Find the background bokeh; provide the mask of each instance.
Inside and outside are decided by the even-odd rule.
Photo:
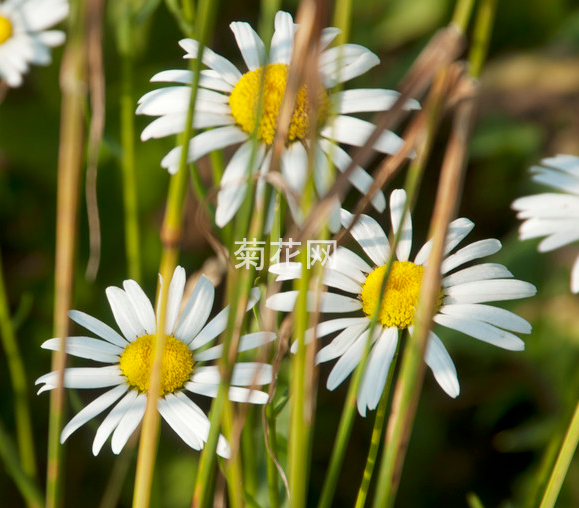
[[[569,247],[547,255],[538,255],[535,241],[520,243],[516,237],[517,222],[509,204],[517,197],[542,190],[528,179],[528,168],[544,157],[560,153],[579,154],[579,4],[571,0],[514,0],[499,2],[487,66],[481,79],[481,94],[460,213],[477,223],[468,240],[496,237],[503,242],[503,250],[493,259],[506,265],[516,277],[536,284],[537,297],[509,306],[534,324],[524,352],[506,352],[458,334],[440,332],[458,369],[462,395],[454,401],[446,396],[427,374],[397,502],[398,507],[465,507],[468,492],[476,493],[486,507],[525,507],[536,486],[535,473],[550,438],[564,427],[579,395],[579,298],[569,293],[569,268],[579,248]],[[60,107],[58,77],[62,48],[54,50],[54,66],[33,69],[21,88],[10,91],[0,107],[0,237],[6,282],[28,378],[31,382],[50,368],[50,354],[38,346],[52,334],[56,181]],[[99,167],[98,189],[102,236],[102,260],[96,281],[85,280],[88,253],[88,227],[84,197],[81,204],[73,307],[112,323],[103,289],[126,278],[121,181],[119,162],[119,60],[115,43],[113,2],[109,2],[104,41],[107,95],[106,126]],[[350,41],[365,45],[380,56],[382,64],[356,80],[358,86],[394,88],[434,32],[449,21],[454,4],[451,0],[357,0],[354,4]],[[158,164],[175,140],[163,139],[137,144],[138,194],[142,232],[143,286],[149,295],[154,293],[161,247],[159,233],[169,177]],[[97,459],[90,452],[95,426],[86,425],[67,441],[66,506],[98,507],[112,468],[121,467],[106,445]],[[154,88],[148,78],[162,69],[184,68],[178,26],[161,2],[152,17],[140,27],[135,98]],[[162,432],[153,498],[153,505],[165,508],[188,506],[197,456],[171,432]],[[320,385],[311,470],[311,503],[318,498],[347,386],[330,393],[324,388],[329,366],[320,369]],[[357,417],[334,506],[352,507],[365,460],[373,419]],[[248,20],[256,27],[260,3],[249,1],[222,2],[210,47],[237,63],[242,63],[228,26],[230,20]],[[414,216],[418,244],[424,239],[434,197],[447,126],[445,122],[423,183]],[[187,207],[186,230],[180,261],[190,272],[200,269],[213,252],[197,227],[192,196]],[[37,453],[42,471],[45,467],[48,394],[36,397],[32,383],[30,388]],[[11,392],[4,354],[0,349],[0,419],[14,433]],[[562,508],[579,506],[579,462],[574,462],[557,505]],[[0,505],[21,506],[22,500],[0,465]],[[129,451],[124,454],[128,475],[119,506],[130,506],[135,457]],[[295,14],[297,2],[282,2],[282,7]],[[137,117],[139,132],[148,119]],[[90,401],[82,392],[72,397]]]

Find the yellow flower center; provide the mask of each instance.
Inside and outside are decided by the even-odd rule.
[[[268,145],[272,144],[277,126],[280,105],[283,99],[287,81],[289,67],[284,64],[270,64],[265,67],[265,75],[263,82],[261,113],[257,134],[258,138]],[[253,133],[256,128],[262,78],[264,66],[243,75],[236,85],[229,98],[229,102],[233,116],[241,128],[248,133]],[[297,92],[292,116],[288,134],[287,142],[291,142],[297,139],[304,139],[308,135],[310,123],[310,100],[307,86],[303,85]],[[324,124],[328,114],[329,102],[326,90],[321,85],[318,91],[317,104],[317,122],[319,127]]]
[[[166,336],[161,369],[161,382],[159,396],[163,396],[168,393],[172,393],[182,388],[186,381],[190,379],[194,363],[192,354],[188,347],[180,341],[172,336]],[[129,385],[140,392],[148,391],[150,375],[154,356],[154,335],[145,335],[138,338],[127,346],[120,357],[120,369],[127,379]]]
[[[414,323],[416,309],[420,293],[421,284],[424,270],[422,266],[408,261],[401,262],[393,261],[381,304],[378,320],[384,327],[396,327],[400,329],[406,328]],[[368,275],[361,292],[363,310],[368,317],[372,317],[378,305],[382,284],[386,271],[386,266],[380,266]],[[439,307],[442,302],[442,291],[439,295]]]
[[[12,33],[12,26],[9,20],[1,16],[0,17],[0,44],[2,44],[8,40],[11,37]]]

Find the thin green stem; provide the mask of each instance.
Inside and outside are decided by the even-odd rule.
[[[336,0],[334,11],[333,25],[341,30],[341,33],[336,37],[335,44],[337,45],[346,43],[349,39],[352,15],[352,0]]]
[[[161,234],[163,243],[163,251],[159,271],[165,282],[161,289],[154,357],[149,387],[147,406],[143,420],[143,425],[138,454],[133,501],[133,508],[147,508],[150,502],[153,473],[156,455],[156,449],[159,424],[159,416],[157,410],[157,398],[161,377],[161,364],[165,340],[164,327],[169,283],[177,263],[180,241],[182,233],[183,211],[187,187],[187,161],[189,141],[192,131],[195,104],[201,67],[201,54],[200,58],[192,60],[193,79],[188,110],[183,132],[180,136],[179,144],[182,148],[178,171],[171,179],[169,187],[167,205]],[[200,6],[196,29],[200,46],[199,50],[201,53],[213,24],[218,2],[204,0]]]
[[[55,508],[61,504],[62,484],[65,476],[62,471],[62,447],[60,443],[60,434],[64,417],[65,398],[64,393],[64,370],[66,362],[66,338],[68,334],[68,313],[70,306],[74,272],[74,263],[80,175],[84,157],[84,118],[86,69],[84,25],[86,2],[71,2],[71,27],[63,58],[60,78],[62,93],[61,120],[58,172],[56,234],[55,285],[54,310],[54,337],[60,338],[60,344],[57,352],[53,354],[52,369],[59,373],[57,387],[51,391],[48,437],[48,450],[46,504],[46,508]]]
[[[473,78],[479,78],[487,56],[496,10],[497,0],[482,0],[478,10],[473,31],[473,37],[468,57],[470,68],[470,73]]]
[[[120,101],[120,108],[122,155],[121,164],[123,180],[123,194],[125,229],[125,245],[128,268],[128,276],[139,282],[141,278],[141,264],[140,231],[139,227],[135,149],[135,120],[134,113],[135,103],[133,93],[133,71],[134,67],[133,54],[133,35],[132,24],[133,20],[132,11],[133,2],[129,0],[124,0],[121,10],[119,48],[121,59],[122,85]]]
[[[559,452],[540,503],[539,508],[550,508],[554,507],[556,502],[569,467],[572,458],[575,453],[579,439],[579,401],[578,401],[570,423]]]
[[[21,468],[18,454],[14,448],[12,441],[2,422],[0,422],[0,457],[8,474],[12,477],[16,486],[26,501],[28,506],[40,507],[44,506],[41,492],[33,478]]]
[[[452,22],[458,26],[461,32],[465,33],[468,27],[474,4],[474,0],[457,0],[455,5],[455,9],[453,15]]]
[[[270,508],[279,508],[280,504],[278,477],[278,471],[273,459],[268,452],[267,459],[267,477]],[[268,433],[266,437],[268,441],[269,450],[274,457],[278,457],[278,451],[276,433],[276,415],[274,409],[273,404],[269,404],[266,409],[266,414],[268,426]]]
[[[379,449],[382,440],[384,423],[385,423],[390,392],[396,364],[397,352],[394,357],[391,365],[385,389],[383,393],[376,412],[374,424],[371,437],[371,442],[363,475],[355,504],[355,508],[364,508],[374,470]]]
[[[7,294],[4,280],[2,260],[0,252],[0,330],[2,342],[8,365],[14,396],[14,409],[16,424],[18,448],[23,473],[32,480],[36,478],[36,465],[32,427],[27,392],[27,381],[24,366],[17,342],[13,325],[10,314]]]

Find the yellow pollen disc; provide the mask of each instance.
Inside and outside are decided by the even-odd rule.
[[[386,327],[395,327],[403,329],[413,324],[420,291],[423,273],[423,267],[407,261],[402,262],[394,261],[392,265],[382,301],[378,319],[381,324]],[[368,317],[372,317],[378,304],[383,279],[386,272],[386,266],[381,266],[369,274],[362,288],[361,297],[364,312]],[[439,305],[441,300],[439,294]]]
[[[272,144],[277,126],[279,110],[285,91],[289,67],[284,64],[270,64],[265,67],[265,75],[263,82],[261,113],[257,134],[258,138],[268,145]],[[253,133],[256,126],[263,72],[264,66],[243,75],[236,85],[229,98],[229,102],[233,116],[240,127],[247,133]],[[288,142],[306,138],[309,132],[310,118],[309,120],[310,108],[308,88],[304,84],[297,93],[287,139]],[[317,104],[317,123],[319,127],[324,124],[328,114],[329,102],[326,90],[321,85],[318,91]]]
[[[2,44],[8,40],[11,37],[12,33],[12,26],[9,20],[1,16],[0,17],[0,44]]]
[[[192,354],[188,347],[180,341],[172,336],[166,336],[161,369],[161,383],[159,396],[163,396],[168,393],[172,393],[182,388],[186,382],[190,379],[194,363]],[[145,335],[138,338],[127,346],[120,357],[120,369],[127,379],[129,385],[140,392],[147,392],[149,385],[150,373],[154,355],[154,335]]]

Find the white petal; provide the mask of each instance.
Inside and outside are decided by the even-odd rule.
[[[116,364],[111,366],[92,368],[87,367],[75,368],[66,368],[64,374],[64,388],[90,389],[95,388],[102,388],[119,385],[125,383],[125,378]],[[58,371],[53,371],[42,376],[36,380],[35,384],[45,383],[45,386],[41,387],[38,393],[48,390],[56,388],[59,375]]]
[[[158,399],[158,408],[159,412],[163,418],[177,434],[187,445],[196,450],[200,450],[204,447],[204,442],[207,438],[209,423],[207,417],[203,418],[194,411],[192,416],[200,421],[201,419],[203,431],[199,431],[199,426],[197,420],[194,425],[192,420],[187,418],[191,413],[176,396],[169,394],[165,398]]]
[[[71,310],[68,314],[71,319],[85,328],[111,343],[123,348],[128,344],[125,338],[124,338],[113,329],[99,320],[83,312],[75,310]]]
[[[470,232],[474,228],[474,223],[468,219],[464,218],[460,218],[453,221],[449,224],[445,245],[444,252],[445,255],[452,251]],[[427,263],[432,247],[432,238],[426,243],[425,243],[416,256],[415,261],[416,264],[424,265]]]
[[[362,308],[361,302],[355,299],[336,294],[322,292],[319,296],[319,312],[350,312]],[[293,310],[299,291],[289,291],[270,296],[266,302],[266,306],[273,310],[289,312]],[[317,310],[318,300],[317,292],[308,292],[306,305],[308,312],[313,312]]]
[[[171,282],[169,287],[166,307],[165,332],[168,335],[172,335],[175,328],[175,324],[179,313],[183,296],[186,280],[186,276],[184,268],[180,266],[177,266],[174,271]]]
[[[134,390],[130,390],[110,412],[99,427],[96,433],[92,449],[93,455],[97,455],[110,435],[116,428],[124,415],[130,408],[132,404],[139,394]]]
[[[95,361],[109,363],[117,363],[119,360],[119,355],[123,352],[122,348],[101,340],[88,337],[67,337],[66,342],[66,353],[77,357],[90,359]],[[60,351],[61,339],[57,338],[53,338],[44,342],[41,346],[44,349]]]
[[[384,329],[371,351],[369,355],[368,360],[358,392],[357,407],[361,416],[366,416],[366,408],[374,410],[377,406],[383,393],[393,357],[397,347],[398,339],[398,330],[394,327]]]
[[[203,50],[202,61],[206,66],[218,72],[223,79],[234,87],[242,76],[238,69],[229,61],[206,47]],[[184,58],[196,59],[198,57],[199,43],[192,39],[183,39],[178,43],[188,54]]]
[[[390,196],[391,223],[394,236],[396,234],[401,225],[402,229],[396,249],[397,258],[401,261],[408,261],[412,244],[412,226],[411,217],[409,211],[407,210],[403,220],[402,217],[406,203],[406,192],[401,189],[395,189]]]
[[[490,324],[483,322],[475,321],[471,319],[459,318],[442,314],[436,314],[432,320],[441,325],[461,332],[472,337],[504,349],[515,351],[520,351],[524,349],[524,342],[518,337],[507,331],[498,328]]]
[[[502,265],[493,263],[484,263],[482,264],[476,265],[463,269],[445,277],[442,281],[443,287],[449,287],[455,285],[473,281],[513,277],[512,273]]]
[[[576,176],[575,176],[557,171],[553,171],[547,168],[534,167],[530,169],[535,173],[532,177],[533,181],[561,190],[565,192],[570,192],[575,194],[579,194],[579,181]]]
[[[576,174],[579,174],[579,157],[574,155],[566,154],[559,154],[554,157],[545,158],[541,160],[541,163],[547,166],[551,166],[560,170]]]
[[[230,27],[235,36],[237,44],[240,50],[244,60],[249,70],[253,71],[259,67],[263,66],[266,62],[265,57],[265,47],[263,41],[248,23],[242,22],[232,22]]]
[[[359,282],[364,283],[367,277],[363,274],[368,274],[374,270],[359,256],[345,247],[339,246],[332,255],[332,265],[336,267],[337,270],[343,271],[343,273],[347,273],[353,278]]]
[[[350,374],[356,367],[360,361],[369,335],[369,329],[360,335],[356,340],[339,359],[331,371],[326,384],[328,390],[332,391],[340,385]]]
[[[211,152],[232,145],[240,143],[248,139],[248,135],[236,126],[229,125],[199,133],[189,141],[188,149],[187,162],[192,163]],[[169,173],[173,174],[177,172],[180,162],[182,147],[179,146],[172,149],[161,161],[161,166],[168,169]]]
[[[400,95],[398,91],[383,89],[352,89],[338,92],[331,97],[336,103],[336,111],[341,114],[361,112],[375,112],[389,110],[395,103]],[[420,109],[420,105],[417,100],[412,99],[405,102],[404,109],[408,110],[415,109]]]
[[[386,235],[378,223],[371,217],[361,214],[355,224],[350,231],[352,235],[371,259],[378,266],[384,265],[389,257],[390,249]],[[346,228],[353,222],[354,216],[342,208],[341,213],[342,226]]]
[[[355,117],[343,115],[339,115],[332,119],[331,123],[322,128],[320,134],[329,139],[352,146],[363,146],[373,133],[376,128],[374,124]],[[404,140],[389,130],[383,130],[373,146],[374,149],[385,154],[396,154],[403,146]]]
[[[353,326],[367,324],[369,320],[365,317],[359,317],[357,318],[339,318],[321,322],[315,327],[308,329],[305,334],[305,343],[308,344],[313,340],[315,330],[315,337],[318,339],[340,330]],[[291,352],[296,354],[298,346],[298,341],[293,341],[291,348]]]
[[[251,390],[246,388],[234,387],[230,387],[228,391],[228,399],[234,402],[246,403],[263,404],[268,403],[268,394],[258,390]],[[213,398],[217,397],[218,391],[218,385],[210,384],[204,384],[192,382],[188,382],[186,388],[191,392]]]
[[[352,162],[351,157],[340,147],[326,139],[319,139],[318,144],[323,151],[328,155],[340,172],[345,172]],[[373,178],[362,168],[356,165],[348,178],[352,185],[363,194],[368,194],[370,189],[374,182]],[[384,211],[386,207],[386,203],[384,195],[380,189],[372,196],[372,204],[375,209],[380,212]]]
[[[242,352],[260,347],[265,344],[271,342],[276,339],[276,334],[272,332],[255,332],[242,336],[240,339],[238,348],[238,352]],[[223,344],[220,344],[195,355],[195,360],[199,362],[213,360],[221,357],[223,350]]]
[[[579,257],[577,257],[574,262],[571,272],[571,286],[570,286],[572,293],[579,293]]]
[[[124,414],[121,419],[112,436],[111,447],[114,454],[119,454],[132,434],[141,422],[145,412],[147,403],[147,394],[139,394],[130,407]]]
[[[278,11],[275,17],[275,31],[271,41],[270,54],[270,63],[282,63],[288,65],[290,64],[293,54],[294,35],[295,33],[296,27],[290,14],[283,11]]]
[[[345,44],[333,47],[321,53],[319,61],[319,71],[322,77],[322,82],[326,88],[331,88],[336,85],[347,81],[364,73],[371,68],[379,64],[380,60],[376,55],[363,46],[352,44]]]
[[[131,301],[136,312],[140,320],[142,326],[145,330],[147,334],[154,334],[156,331],[156,321],[154,309],[150,301],[140,286],[133,280],[126,280],[123,284],[126,293]]]
[[[147,333],[136,312],[128,295],[121,289],[115,286],[111,286],[106,289],[106,294],[113,314],[118,325],[126,339],[132,342],[139,336],[145,335]]]
[[[141,133],[141,140],[145,141],[149,139],[157,139],[183,132],[186,124],[187,113],[173,113],[173,114],[162,116],[151,122]],[[202,129],[232,125],[236,123],[235,119],[231,115],[219,113],[196,111],[194,116],[193,125],[193,129]]]
[[[229,311],[229,307],[226,307],[215,316],[201,331],[192,341],[190,344],[190,349],[194,351],[212,340],[226,329]]]
[[[308,155],[305,148],[301,142],[293,142],[282,153],[280,163],[281,172],[284,178],[294,192],[301,195],[307,181],[309,164],[308,159]]]
[[[217,197],[216,224],[220,227],[225,226],[233,217],[241,205],[245,197],[247,184],[248,179],[256,173],[264,158],[265,152],[265,148],[262,143],[256,146],[252,140],[250,140],[240,146],[229,162],[224,172],[220,185],[220,189]]]
[[[244,386],[260,385],[269,384],[273,378],[272,365],[255,362],[239,362],[234,365],[231,380],[231,385]]]
[[[478,303],[507,300],[530,297],[536,294],[536,288],[531,284],[520,280],[504,279],[494,279],[466,283],[453,286],[444,290],[444,304],[467,303]]]
[[[461,249],[460,250],[444,259],[441,265],[441,271],[444,275],[451,270],[463,264],[476,259],[494,254],[501,249],[501,243],[495,239],[488,239],[475,242]]]
[[[460,389],[456,369],[452,360],[441,340],[432,332],[430,332],[425,355],[425,361],[430,368],[437,382],[449,396],[455,398],[460,394]]]
[[[190,298],[187,302],[179,320],[175,333],[175,337],[182,341],[185,344],[189,344],[197,335],[206,323],[212,309],[214,300],[215,289],[212,283],[205,275],[201,275]]]
[[[119,385],[103,394],[89,404],[76,414],[63,429],[60,438],[61,444],[65,442],[71,434],[87,422],[109,407],[125,393],[128,389],[128,385]]]
[[[139,105],[136,110],[136,114],[140,114],[152,116],[164,115],[180,113],[186,113],[189,105],[191,93],[191,87],[187,86],[171,86],[153,90],[142,96],[139,100]],[[231,109],[228,103],[228,96],[211,90],[199,89],[196,96],[196,110],[225,114],[231,114]]]
[[[361,322],[357,321],[356,324],[347,327],[339,334],[326,346],[319,351],[316,356],[316,363],[323,363],[334,359],[344,354],[353,343],[363,332],[369,328],[370,321],[365,319]]]
[[[539,243],[537,248],[539,252],[547,252],[569,244],[579,239],[579,221],[574,221],[574,224],[569,226],[569,229],[559,232],[548,237]]]
[[[453,305],[443,305],[439,310],[440,313],[463,318],[486,322],[497,327],[505,329],[514,332],[526,334],[531,333],[531,326],[526,320],[507,310],[489,305],[477,304],[457,304]]]

